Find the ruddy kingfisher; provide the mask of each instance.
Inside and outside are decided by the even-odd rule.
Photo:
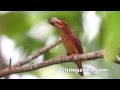
[[[83,50],[81,42],[79,38],[77,37],[76,36],[73,32],[71,28],[65,21],[57,19],[58,18],[52,17],[50,18],[49,19],[49,23],[59,29],[61,34],[62,41],[67,52],[67,55],[82,54],[83,54]],[[78,69],[80,69],[81,72],[78,73],[82,76],[85,75],[83,73],[82,64],[82,60],[78,60],[80,61],[76,61],[75,64],[76,64]]]

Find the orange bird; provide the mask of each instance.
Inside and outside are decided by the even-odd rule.
[[[72,31],[68,24],[64,21],[58,19],[54,17],[52,17],[49,19],[49,23],[51,24],[60,30],[62,40],[65,48],[67,52],[67,55],[82,54],[83,54],[83,50],[82,45],[79,39],[79,38],[76,37],[76,36]],[[76,61],[75,64],[76,64],[78,69],[80,69],[81,72],[78,73],[82,76],[84,75],[83,72],[82,65],[82,61]]]

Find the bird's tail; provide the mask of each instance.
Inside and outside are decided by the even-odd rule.
[[[77,65],[77,69],[78,68],[80,72],[77,72],[81,75],[79,76],[84,76],[84,75],[82,67],[82,61],[76,61],[75,64]]]

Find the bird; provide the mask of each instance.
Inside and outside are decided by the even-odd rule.
[[[83,48],[80,40],[75,34],[72,30],[71,27],[67,24],[68,23],[55,17],[50,17],[48,20],[48,22],[59,30],[60,32],[63,44],[67,52],[67,56],[68,55],[83,54],[84,52],[83,53]],[[78,72],[80,76],[84,76],[82,65],[82,60],[77,61],[73,62],[76,64],[78,69],[79,69],[80,72]]]

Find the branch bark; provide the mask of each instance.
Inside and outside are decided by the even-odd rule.
[[[36,64],[27,66],[13,67],[9,68],[9,67],[1,71],[0,72],[0,78],[3,77],[4,77],[11,74],[25,72],[31,71],[43,68],[49,66],[62,63],[68,62],[72,62],[80,60],[86,61],[87,60],[94,60],[98,58],[103,58],[105,54],[105,50],[99,50],[99,51],[83,54],[74,55],[73,57],[73,55],[67,56],[63,56],[56,58],[51,59],[43,62],[41,63]]]
[[[61,38],[60,38],[54,42],[50,45],[43,48],[37,51],[32,53],[32,54],[25,58],[26,59],[21,60],[21,62],[20,62],[13,67],[18,67],[26,64],[33,60],[39,56],[47,52],[54,47],[62,42]]]

